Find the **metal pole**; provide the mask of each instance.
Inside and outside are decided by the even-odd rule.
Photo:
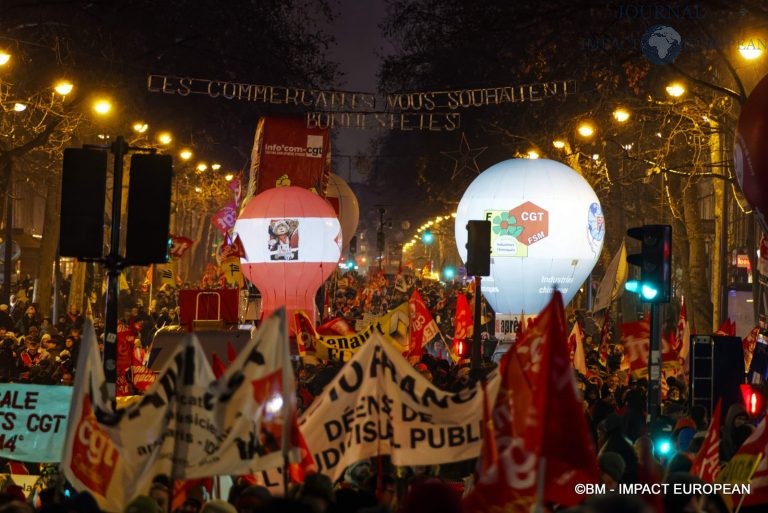
[[[107,387],[108,398],[114,400],[116,396],[116,381],[117,377],[116,366],[117,351],[116,346],[117,335],[119,280],[121,266],[119,249],[120,243],[121,203],[123,175],[123,156],[127,150],[127,146],[122,136],[118,136],[111,148],[114,159],[112,211],[111,217],[110,249],[106,260],[107,276],[107,289],[105,311],[105,334],[103,364]]]
[[[11,186],[12,180],[9,179],[8,188],[6,196],[5,234],[4,259],[3,271],[4,275],[3,286],[3,301],[10,306],[12,271],[12,256],[13,234],[13,198],[11,190]]]
[[[648,414],[651,420],[655,419],[660,415],[661,399],[661,332],[662,324],[660,304],[655,303],[651,303],[650,312],[650,337],[648,367]]]
[[[480,366],[482,358],[481,323],[482,310],[481,305],[481,286],[482,276],[474,276],[475,284],[474,310],[473,327],[473,338],[471,358],[471,374],[474,381],[479,380],[480,376]]]

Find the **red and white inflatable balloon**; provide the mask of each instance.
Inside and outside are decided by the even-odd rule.
[[[300,187],[279,187],[266,190],[248,200],[235,223],[234,232],[240,236],[246,255],[241,259],[243,275],[258,288],[262,296],[262,318],[281,306],[286,306],[292,334],[294,330],[293,311],[302,310],[314,317],[315,309],[315,295],[318,289],[337,267],[341,252],[341,230],[339,220],[330,204],[313,192]]]
[[[753,208],[764,231],[768,234],[768,223],[766,219],[768,212],[768,146],[765,142],[768,138],[768,75],[759,82],[742,107],[739,117],[735,137],[734,160],[736,175],[743,194]]]

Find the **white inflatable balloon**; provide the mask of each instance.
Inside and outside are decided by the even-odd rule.
[[[461,258],[466,262],[467,220],[491,220],[491,275],[482,280],[482,293],[496,313],[538,314],[548,302],[555,287],[562,292],[565,304],[572,299],[593,268],[601,252],[605,233],[604,217],[596,194],[584,178],[563,163],[545,159],[512,159],[498,163],[482,173],[469,185],[458,206],[455,228],[455,238]]]
[[[341,225],[342,231],[342,247],[345,251],[352,237],[355,235],[359,220],[359,206],[358,201],[354,193],[347,183],[338,175],[331,173],[328,185],[326,191],[326,198],[333,206]]]

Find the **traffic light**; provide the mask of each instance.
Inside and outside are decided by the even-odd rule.
[[[491,233],[491,225],[490,221],[484,220],[470,220],[467,224],[468,237],[466,246],[467,252],[466,267],[468,275],[475,276],[486,276],[490,275]]]
[[[68,148],[64,150],[60,217],[59,256],[76,257],[83,260],[102,258],[104,251],[104,219],[108,153],[102,150]]]
[[[639,293],[641,301],[653,303],[669,303],[671,295],[671,263],[672,241],[672,229],[670,225],[643,225],[645,226],[630,228],[627,232],[628,236],[641,241],[641,253],[628,255],[627,262],[641,268],[641,277],[640,282],[634,281],[627,282],[626,289],[630,291]]]
[[[128,202],[125,260],[129,265],[148,265],[154,263],[164,263],[168,261],[170,208],[172,181],[172,157],[168,155],[144,154],[136,154],[131,156]]]
[[[472,338],[467,338],[465,339],[456,339],[453,344],[453,351],[456,356],[460,358],[466,358],[471,355],[472,343]]]
[[[761,417],[765,410],[765,395],[762,387],[748,384],[741,384],[740,387],[743,400],[746,411],[751,417]]]

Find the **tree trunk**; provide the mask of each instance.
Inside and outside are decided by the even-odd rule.
[[[61,195],[57,180],[51,180],[48,185],[47,198],[45,205],[43,232],[40,249],[39,265],[37,273],[38,279],[38,295],[41,313],[48,316],[52,315],[53,265],[55,261],[57,252],[60,228],[60,214]]]
[[[682,192],[682,199],[688,245],[688,266],[683,270],[689,276],[683,281],[688,284],[686,307],[689,321],[693,333],[694,328],[700,332],[710,332],[713,320],[713,309],[712,296],[707,278],[708,264],[708,256],[706,250],[706,235],[699,213],[698,188],[692,185],[684,188]]]

